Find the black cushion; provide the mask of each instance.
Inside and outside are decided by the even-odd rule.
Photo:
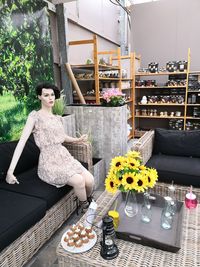
[[[153,153],[155,154],[159,154],[159,153],[168,155],[185,156],[200,157],[200,130],[187,131],[171,130],[161,129],[157,128],[159,129],[155,129],[155,133],[154,146]]]
[[[36,145],[33,137],[32,134],[26,143],[26,144],[16,167],[15,172],[16,175],[34,167],[34,166],[38,165],[39,153],[39,149]],[[1,143],[0,146],[0,174],[0,180],[5,179],[7,171],[9,167],[15,148],[17,144],[17,141],[13,141],[11,142]]]
[[[17,176],[18,181],[19,179],[19,184],[15,184],[11,185],[7,183],[4,181],[0,182],[0,189],[4,189],[10,191],[18,193],[25,195],[36,197],[45,200],[47,203],[47,209],[48,209],[52,206],[58,201],[73,188],[67,185],[63,187],[58,188],[52,185],[50,185],[44,182],[38,177],[37,172],[37,167],[36,167],[23,173]]]
[[[26,196],[12,192],[0,189],[0,204],[1,202],[0,209],[0,251],[2,250],[16,239],[27,230],[41,219],[45,215],[46,211],[46,202],[40,199]]]
[[[173,179],[176,184],[184,185],[188,185],[188,186],[192,185],[196,187],[200,187],[200,158],[181,157],[177,156],[161,155],[153,155],[147,163],[146,165],[150,167],[156,168],[158,172],[158,181],[161,182],[171,183]]]

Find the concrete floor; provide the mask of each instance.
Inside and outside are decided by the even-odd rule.
[[[82,215],[79,215],[79,216],[75,213],[70,216],[70,217],[51,238],[35,255],[28,263],[23,266],[26,267],[58,267],[58,262],[56,254],[56,249],[60,241],[63,234],[69,227],[71,225],[75,223],[79,220]],[[96,200],[99,196],[104,190],[104,185],[102,185],[95,191],[94,196]],[[128,143],[128,150],[129,150],[134,142],[137,142],[138,139],[131,139]]]

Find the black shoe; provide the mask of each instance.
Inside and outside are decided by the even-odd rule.
[[[94,196],[92,193],[91,195],[87,197],[87,200],[89,204],[93,201],[95,201]]]
[[[79,201],[79,205],[77,211],[77,215],[82,214],[86,212],[90,204],[87,200],[83,201]]]

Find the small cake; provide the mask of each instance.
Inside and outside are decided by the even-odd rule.
[[[81,237],[77,234],[74,234],[72,237],[74,241],[78,241],[80,238]]]
[[[92,227],[91,226],[87,226],[86,228],[85,226],[85,230],[87,234],[92,232]]]
[[[73,232],[77,229],[77,227],[74,223],[70,228]]]
[[[67,233],[68,236],[71,237],[73,236],[74,232],[71,230],[70,229]]]
[[[80,235],[81,230],[77,228],[74,232],[76,234]]]
[[[64,242],[68,242],[69,241],[69,237],[66,235],[64,238]]]
[[[71,247],[75,245],[75,243],[73,239],[70,239],[68,242],[68,246]]]
[[[88,233],[87,236],[89,239],[92,239],[96,236],[92,233]]]
[[[79,223],[77,227],[79,228],[77,229],[83,230],[84,228],[83,224],[81,223]]]
[[[82,230],[80,234],[80,238],[81,236],[82,238],[86,236],[87,234],[85,230]]]
[[[75,242],[75,246],[79,248],[79,246],[80,248],[83,244],[82,240],[77,240],[79,241]]]
[[[87,236],[86,236],[82,238],[82,242],[86,244],[87,242],[88,244],[89,240]]]

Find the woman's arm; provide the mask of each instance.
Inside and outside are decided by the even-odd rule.
[[[89,137],[85,134],[83,135],[79,138],[74,138],[67,135],[65,135],[65,142],[72,143],[82,143],[87,142],[88,138]]]
[[[7,183],[12,184],[19,183],[15,176],[13,174],[16,166],[21,155],[25,145],[34,127],[35,121],[35,120],[34,116],[29,115],[24,128],[22,132],[22,134],[18,143],[16,147],[7,173],[6,179]]]

